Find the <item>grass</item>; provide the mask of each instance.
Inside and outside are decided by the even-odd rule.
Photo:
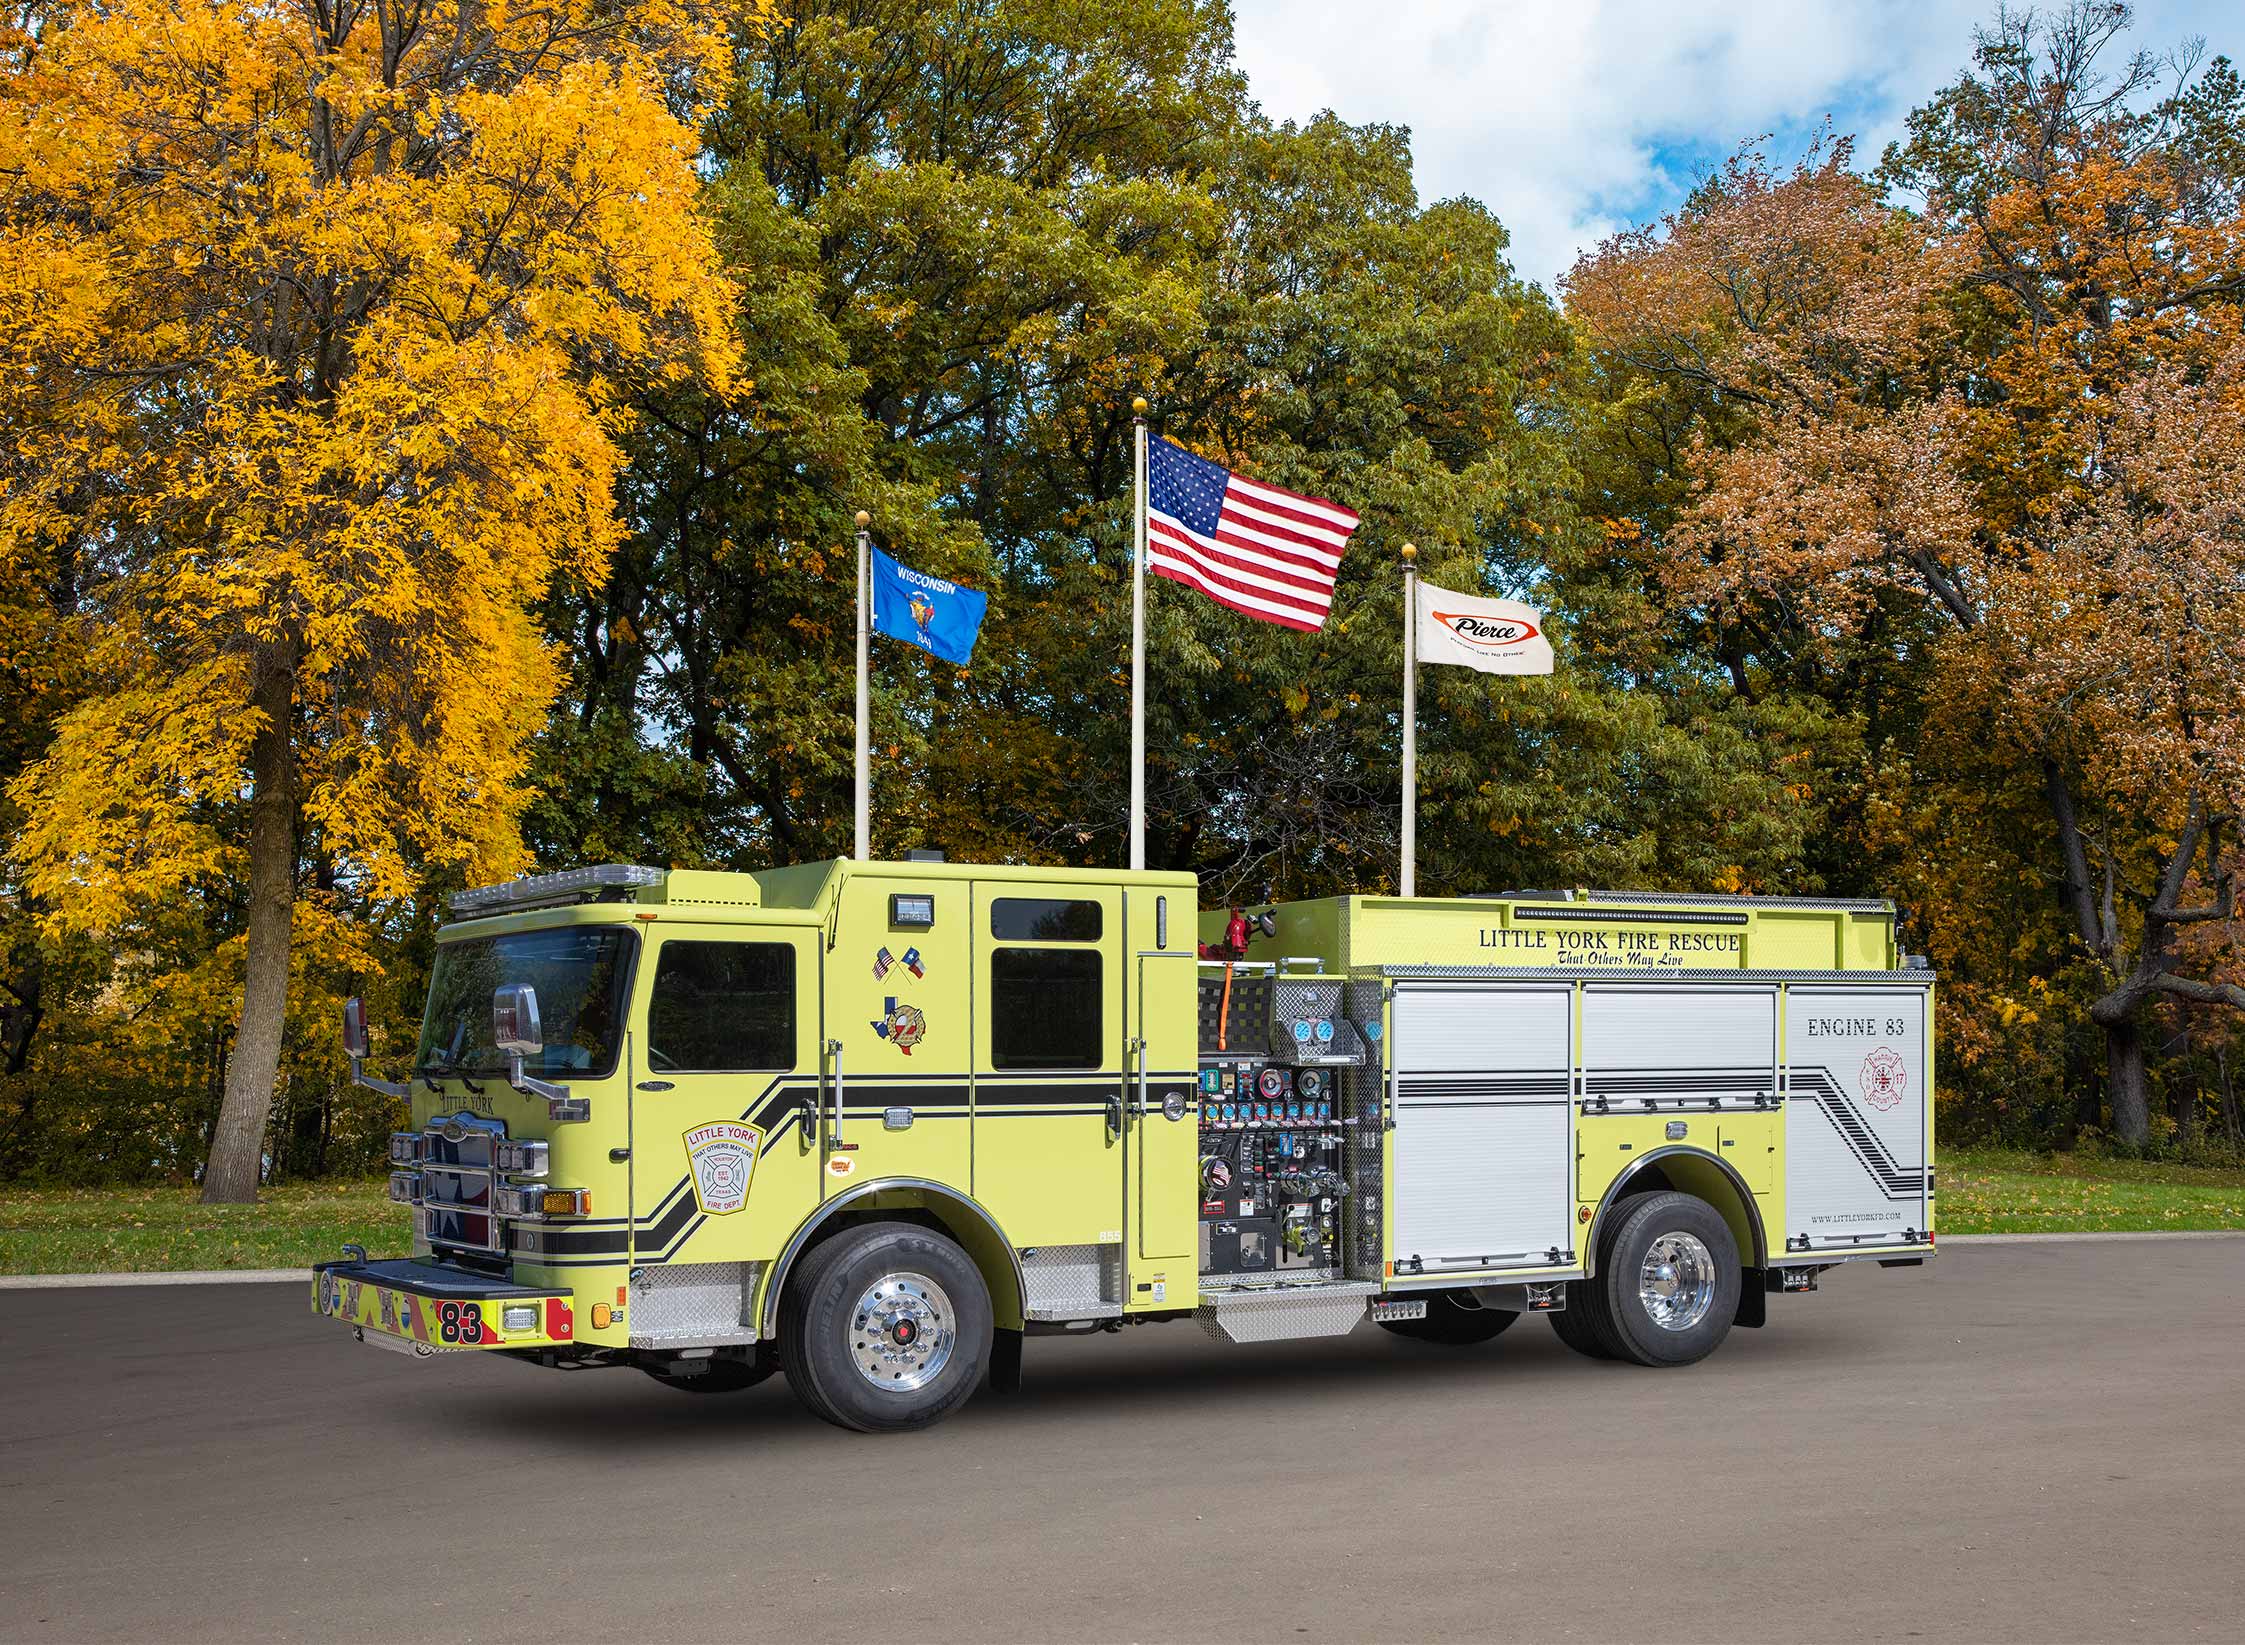
[[[31,1190],[0,1186],[0,1274],[295,1268],[339,1255],[345,1241],[361,1243],[373,1257],[403,1256],[410,1250],[406,1212],[387,1200],[386,1181],[290,1185],[265,1189],[256,1206],[202,1205],[191,1189]]]
[[[2185,1165],[2087,1155],[2049,1155],[2007,1150],[1942,1150],[1937,1160],[1938,1229],[1943,1234],[2104,1231],[2172,1231],[2245,1229],[2245,1169]]]
[[[410,1247],[406,1215],[387,1201],[384,1181],[288,1186],[266,1189],[255,1207],[201,1205],[192,1189],[56,1190],[0,1189],[0,1274],[292,1268],[337,1255],[345,1241],[361,1243],[373,1257],[404,1256]],[[1944,1233],[2245,1229],[2245,1169],[1997,1150],[1944,1150],[1939,1157],[1939,1228]]]

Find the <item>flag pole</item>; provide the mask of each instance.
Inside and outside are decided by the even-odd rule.
[[[1417,620],[1415,586],[1415,546],[1407,542],[1400,548],[1403,570],[1404,673],[1402,720],[1402,794],[1400,864],[1400,895],[1407,898],[1415,896],[1416,804],[1416,640]]]
[[[1132,590],[1131,725],[1129,825],[1129,869],[1135,873],[1145,868],[1145,718],[1144,709],[1145,635],[1145,575],[1147,540],[1147,508],[1148,454],[1146,420],[1148,402],[1140,396],[1132,401],[1135,429]]]
[[[854,779],[855,836],[854,856],[860,862],[869,860],[870,828],[869,795],[869,696],[870,554],[869,513],[861,509],[855,514],[857,579]]]

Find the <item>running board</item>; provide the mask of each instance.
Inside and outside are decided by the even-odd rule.
[[[1369,1302],[1382,1288],[1377,1282],[1338,1282],[1302,1286],[1264,1285],[1211,1291],[1204,1288],[1195,1317],[1212,1338],[1243,1344],[1347,1334],[1365,1316]]]

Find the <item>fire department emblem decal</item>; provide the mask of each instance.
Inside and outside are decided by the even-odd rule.
[[[923,1012],[916,1006],[900,1003],[894,996],[886,997],[884,1017],[871,1024],[877,1035],[896,1046],[908,1057],[925,1036],[927,1025]]]
[[[1907,1093],[1907,1074],[1904,1059],[1891,1049],[1882,1046],[1867,1054],[1861,1069],[1861,1088],[1865,1100],[1881,1111],[1889,1110],[1901,1103]]]
[[[723,1215],[740,1211],[745,1203],[762,1138],[754,1127],[735,1122],[717,1122],[696,1127],[684,1134],[697,1201],[704,1214]]]

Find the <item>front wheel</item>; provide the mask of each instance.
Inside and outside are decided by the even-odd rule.
[[[782,1303],[780,1354],[789,1385],[807,1407],[825,1420],[862,1432],[897,1431],[927,1426],[948,1415],[972,1395],[990,1360],[993,1322],[991,1302],[979,1271],[952,1240],[917,1225],[883,1222],[848,1229],[816,1248],[790,1283]]]
[[[1517,1313],[1474,1306],[1461,1300],[1455,1293],[1439,1291],[1426,1295],[1427,1313],[1422,1319],[1381,1320],[1377,1322],[1386,1332],[1409,1339],[1456,1346],[1474,1345],[1494,1339],[1521,1317]]]
[[[1676,1192],[1658,1192],[1625,1202],[1625,1213],[1605,1247],[1591,1314],[1602,1346],[1615,1357],[1650,1366],[1681,1366],[1703,1359],[1723,1341],[1734,1322],[1743,1280],[1736,1242],[1722,1216],[1703,1200]]]

